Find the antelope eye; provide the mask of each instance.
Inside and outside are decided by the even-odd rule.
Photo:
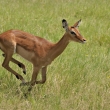
[[[75,32],[71,31],[71,35],[72,34],[76,35]]]

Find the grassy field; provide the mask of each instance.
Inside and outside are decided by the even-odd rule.
[[[7,0],[0,0],[0,33],[10,29],[16,29],[23,30],[30,33],[43,37],[53,42],[57,42],[64,34],[64,30],[62,27],[61,21],[64,17],[68,21],[69,25],[73,25],[77,20],[82,19],[82,22],[79,29],[83,36],[87,39],[87,43],[83,45],[79,43],[71,42],[63,53],[48,67],[47,76],[47,80],[45,84],[41,85],[36,85],[30,93],[27,92],[28,87],[21,87],[19,86],[21,82],[18,80],[11,74],[1,66],[0,69],[0,110],[109,110],[110,108],[110,47],[110,1],[108,0],[56,0],[52,1],[52,0]],[[13,69],[17,71],[28,81],[30,81],[32,73],[32,65],[28,62],[22,58],[15,54],[14,57],[22,62],[26,65],[27,69],[27,75],[23,75],[22,70],[12,63],[9,64]],[[0,53],[0,65],[2,65],[3,59],[1,50]]]

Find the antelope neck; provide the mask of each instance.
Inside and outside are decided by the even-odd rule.
[[[56,43],[52,49],[50,54],[50,58],[54,59],[60,55],[62,53],[69,43],[68,35],[65,33],[61,39]]]

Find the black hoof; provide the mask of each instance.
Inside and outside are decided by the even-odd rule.
[[[26,83],[21,83],[20,86],[26,86],[30,85],[30,82],[24,82]]]
[[[20,86],[27,86],[27,83],[21,83]]]
[[[32,86],[31,85],[28,89],[29,93],[32,89]]]
[[[19,79],[19,76],[17,75],[16,74],[16,78]]]
[[[5,54],[2,54],[3,57],[5,57]]]
[[[26,76],[26,71],[24,70],[23,71],[23,72]]]
[[[20,63],[17,65],[21,68],[22,67]]]

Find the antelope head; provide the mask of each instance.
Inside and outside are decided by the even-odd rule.
[[[69,27],[67,22],[64,18],[62,21],[63,29],[64,27],[66,31],[65,35],[66,33],[67,35],[68,36],[70,41],[74,41],[77,42],[82,43],[86,42],[86,40],[80,33],[78,29],[79,25],[81,21],[82,20],[77,21],[74,25]]]

